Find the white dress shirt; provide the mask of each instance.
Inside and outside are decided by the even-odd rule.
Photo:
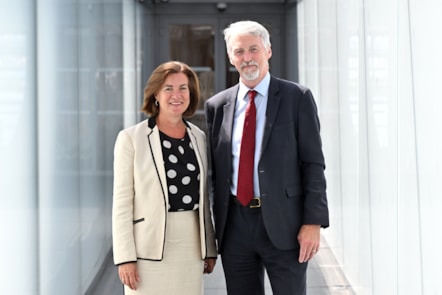
[[[250,89],[241,82],[239,82],[239,89],[236,101],[233,126],[232,141],[232,149],[233,169],[231,191],[232,195],[237,195],[238,169],[242,135],[245,116],[245,110],[249,100],[247,93]],[[254,161],[254,192],[255,196],[260,196],[259,183],[257,169],[261,153],[261,148],[264,130],[266,110],[268,98],[268,92],[270,81],[270,74],[268,73],[263,79],[253,90],[257,91],[257,94],[255,98],[256,114],[255,150]]]

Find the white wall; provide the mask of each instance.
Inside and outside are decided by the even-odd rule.
[[[349,280],[359,294],[441,294],[439,281],[442,252],[438,247],[442,242],[440,211],[442,204],[438,185],[442,176],[442,137],[439,130],[442,125],[442,92],[441,88],[442,50],[441,19],[442,2],[435,0],[353,0],[303,0],[298,5],[300,82],[312,88],[320,109],[323,141],[327,165],[328,193],[331,215],[331,227],[323,232]]]
[[[141,101],[138,79],[141,54],[137,50],[140,24],[134,1],[109,0],[93,1],[49,0],[16,0],[0,2],[0,234],[0,294],[64,294],[84,294],[99,270],[111,247],[111,219],[113,147],[117,132],[127,124],[135,121]]]

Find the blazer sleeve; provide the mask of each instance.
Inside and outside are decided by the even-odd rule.
[[[210,201],[207,192],[205,195],[204,210],[205,224],[205,229],[206,243],[207,249],[206,258],[217,258],[217,249],[215,236],[213,223],[211,211]]]
[[[114,263],[117,265],[124,263],[137,261],[133,229],[133,225],[134,181],[133,183],[134,175],[134,149],[132,140],[128,134],[123,130],[118,134],[114,149],[114,177],[113,196],[112,219],[112,233],[113,243]]]
[[[204,227],[204,231],[205,245],[206,249],[205,258],[217,258],[217,249],[215,237],[213,221],[212,216],[211,205],[208,191],[210,183],[211,183],[208,178],[208,169],[207,146],[207,142],[206,137],[203,131],[198,128],[193,128],[197,130],[197,137],[199,141],[199,153],[202,158],[203,166],[205,170],[203,174],[205,177],[204,189],[202,193],[204,200],[203,204]]]
[[[200,169],[201,182],[200,185],[200,198],[199,217],[201,245],[202,258],[216,258],[217,254],[216,242],[215,241],[214,229],[212,219],[210,202],[208,194],[208,184],[207,169],[208,165],[207,158],[207,145],[205,133],[197,126],[189,122],[186,123],[190,126],[189,130],[191,135],[191,140],[193,143]]]

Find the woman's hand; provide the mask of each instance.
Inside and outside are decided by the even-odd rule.
[[[216,259],[214,258],[206,258],[204,262],[204,273],[205,273],[209,274],[213,272],[216,263]]]
[[[136,262],[130,262],[132,263],[127,263],[119,265],[118,267],[118,271],[120,279],[123,284],[128,286],[131,290],[136,290],[138,284],[141,280],[137,270],[137,266]]]

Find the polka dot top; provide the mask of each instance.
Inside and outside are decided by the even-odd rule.
[[[188,210],[196,210],[199,206],[199,189],[200,173],[199,168],[193,147],[187,134],[181,139],[172,138],[161,132],[160,133],[160,137],[164,162],[167,178],[167,182],[169,198],[169,212],[183,211]]]

